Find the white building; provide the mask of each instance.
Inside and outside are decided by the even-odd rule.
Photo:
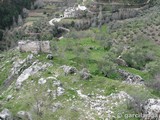
[[[65,18],[76,17],[77,11],[86,11],[88,9],[84,6],[77,5],[79,6],[75,7],[70,7],[66,9],[65,8],[64,15]]]
[[[76,9],[75,7],[70,7],[66,9],[65,9],[64,13],[64,17],[67,18],[71,17],[75,17],[75,13]]]

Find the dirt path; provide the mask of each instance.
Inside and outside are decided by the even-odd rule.
[[[54,18],[49,21],[49,23],[52,27],[53,26],[55,25],[54,22],[59,22],[63,19],[64,19],[64,17],[62,18]]]

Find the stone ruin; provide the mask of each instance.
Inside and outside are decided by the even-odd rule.
[[[29,40],[25,41],[19,41],[18,43],[18,47],[20,52],[27,52],[38,53],[42,52],[43,53],[51,53],[51,49],[50,42],[48,41],[32,41]]]

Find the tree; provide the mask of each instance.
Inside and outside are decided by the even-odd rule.
[[[19,26],[23,25],[23,20],[21,15],[18,15],[18,24]]]
[[[102,25],[103,16],[102,11],[102,6],[100,6],[99,11],[98,19],[99,25],[98,27],[100,28]]]
[[[17,25],[16,20],[14,15],[13,17],[13,27],[16,27]]]

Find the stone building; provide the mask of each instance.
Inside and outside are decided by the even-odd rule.
[[[67,18],[78,17],[79,15],[80,14],[85,11],[87,11],[87,8],[84,6],[82,6],[78,5],[77,7],[73,6],[75,7],[70,7],[66,9],[65,9],[64,13],[64,17]]]
[[[48,41],[32,41],[29,40],[25,41],[20,41],[19,40],[18,45],[20,52],[27,52],[38,53],[42,52],[43,53],[51,53],[51,51],[50,42]]]

